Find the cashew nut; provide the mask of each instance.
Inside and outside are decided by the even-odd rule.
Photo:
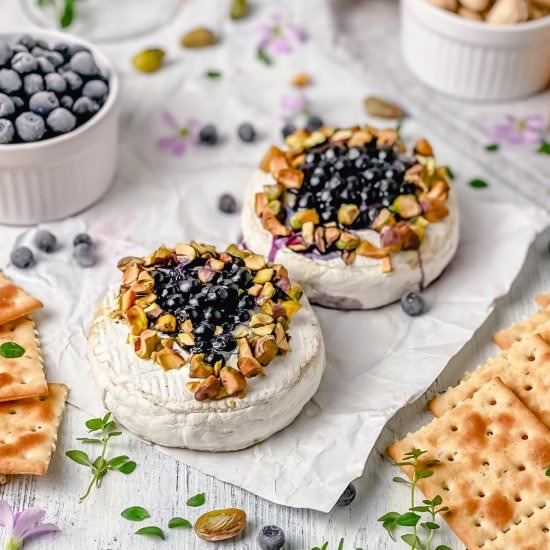
[[[487,16],[487,22],[494,24],[510,24],[522,22],[527,20],[529,15],[528,4],[527,0],[497,0]]]
[[[490,0],[459,0],[462,7],[469,11],[478,12],[482,12],[490,5]]]
[[[458,0],[428,0],[428,2],[435,6],[449,11],[456,12],[458,8]]]
[[[479,21],[483,21],[483,17],[481,13],[474,11],[468,9],[463,7],[460,7],[457,14],[467,19]]]

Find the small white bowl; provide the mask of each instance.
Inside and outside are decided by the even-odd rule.
[[[21,31],[0,34],[0,38],[13,39],[25,33],[45,41],[52,46],[58,42],[83,45],[91,51],[99,67],[109,78],[109,95],[104,105],[90,120],[69,133],[37,142],[0,145],[0,224],[27,225],[63,218],[83,210],[98,200],[111,186],[116,169],[118,134],[118,106],[119,82],[111,64],[105,55],[90,43],[73,36],[58,32],[26,29]]]
[[[434,89],[455,97],[477,100],[506,100],[515,99],[541,90],[550,81],[550,16],[536,20],[510,25],[492,25],[485,22],[473,21],[434,6],[424,0],[401,0],[401,42],[403,55],[411,71],[421,80]]]

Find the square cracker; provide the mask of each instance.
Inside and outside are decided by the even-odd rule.
[[[52,455],[55,450],[57,438],[57,432],[61,419],[68,390],[64,384],[48,384],[48,395],[9,402],[0,403],[0,474],[29,474],[42,475],[46,473]]]
[[[43,304],[38,300],[34,298],[15,285],[0,272],[0,325],[5,323],[28,315],[34,311],[43,307]]]
[[[548,397],[550,393],[550,321],[539,327],[539,333],[525,338],[513,344],[511,348],[502,352],[498,357],[489,360],[474,371],[466,374],[460,383],[443,394],[437,396],[429,403],[429,409],[437,416],[443,415],[446,411],[455,407],[462,401],[470,396],[488,381],[498,376],[522,401],[531,410],[550,428],[550,401]]]
[[[15,342],[24,348],[25,352],[23,356],[16,358],[7,358],[0,356],[0,402],[39,396],[48,394],[48,389],[43,368],[43,361],[34,322],[26,317],[0,325],[0,345],[6,342]]]
[[[488,544],[511,530],[546,504],[550,490],[550,479],[545,476],[545,469],[550,463],[550,430],[497,378],[486,384],[471,397],[418,431],[395,443],[387,451],[397,462],[413,447],[429,451],[423,458],[427,460],[437,459],[441,462],[430,468],[434,472],[432,477],[421,479],[418,485],[427,498],[433,499],[437,495],[443,496],[443,504],[451,509],[441,515],[470,550],[486,550]],[[550,548],[550,536],[546,536],[544,545],[538,548]],[[410,467],[404,467],[405,474],[411,475]],[[511,547],[492,546],[504,550],[511,550]]]

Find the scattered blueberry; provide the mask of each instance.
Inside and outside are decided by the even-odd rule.
[[[18,135],[22,141],[31,142],[39,140],[45,134],[45,126],[44,119],[40,116],[32,112],[25,112],[19,115],[15,121],[15,125]]]
[[[39,91],[44,91],[44,81],[43,77],[39,74],[35,73],[31,73],[24,76],[23,83],[23,87],[25,92],[29,97]]]
[[[225,193],[219,196],[218,205],[219,210],[225,213],[231,214],[237,212],[237,201],[231,194]]]
[[[42,116],[46,116],[51,111],[59,106],[59,102],[57,97],[54,92],[46,91],[39,91],[31,96],[29,102],[29,106],[31,111]]]
[[[10,256],[11,262],[17,267],[23,269],[27,268],[34,263],[34,256],[32,252],[29,248],[24,246],[20,246],[13,250]]]
[[[92,239],[89,234],[85,233],[79,233],[74,237],[73,242],[73,246],[75,247],[79,245],[80,244],[86,244],[90,246],[92,246],[93,242]]]
[[[5,94],[0,93],[0,117],[7,117],[15,113],[15,107],[13,102],[11,98]]]
[[[11,67],[17,72],[21,75],[26,74],[32,72],[36,70],[38,66],[37,60],[31,53],[25,52],[19,52],[14,55],[11,61]]]
[[[73,71],[80,75],[85,76],[93,76],[97,75],[99,71],[94,59],[91,53],[87,51],[80,51],[72,55],[70,62],[70,66]]]
[[[12,142],[15,133],[13,125],[11,121],[6,119],[0,119],[0,144],[7,144]]]
[[[407,315],[412,316],[419,316],[425,312],[425,303],[423,299],[420,295],[416,293],[411,291],[404,294],[401,299],[401,306],[403,310]]]
[[[64,72],[62,76],[66,81],[69,87],[73,91],[78,91],[82,86],[83,82],[81,77],[75,72],[71,70],[67,70],[69,71]]]
[[[74,101],[72,97],[68,95],[65,95],[60,98],[60,106],[70,110],[73,106],[74,105]]]
[[[51,62],[51,61],[44,56],[41,56],[37,58],[37,60],[38,66],[41,71],[41,72],[45,74],[54,73],[55,69],[54,65]]]
[[[17,72],[12,69],[2,68],[4,69],[0,69],[0,91],[9,94],[16,92],[20,90],[22,86],[22,81],[20,76]]]
[[[338,500],[336,506],[342,507],[349,506],[354,500],[356,496],[356,488],[351,482],[344,491]]]
[[[248,123],[242,123],[238,128],[238,134],[240,138],[243,142],[249,143],[254,141],[256,137],[256,133],[254,128],[252,124]]]
[[[281,130],[283,138],[285,138],[292,134],[296,131],[296,126],[292,123],[286,123]]]
[[[49,253],[53,252],[56,248],[57,240],[54,234],[47,230],[38,230],[35,234],[33,240],[34,244],[38,249],[43,251]]]
[[[46,120],[48,127],[53,131],[57,133],[67,133],[76,127],[76,118],[67,108],[59,107],[49,113]]]
[[[285,541],[285,534],[283,530],[277,526],[271,525],[262,527],[258,535],[257,540],[261,550],[281,550],[284,545]]]
[[[78,264],[82,267],[89,267],[94,266],[95,260],[93,252],[93,247],[86,243],[80,243],[74,247],[73,252],[73,256]]]
[[[105,82],[99,79],[95,79],[87,82],[84,86],[82,90],[82,95],[89,98],[93,100],[103,100],[106,96],[108,92],[108,88]]]
[[[200,129],[199,134],[199,139],[202,144],[209,145],[216,145],[218,141],[218,137],[217,130],[215,126],[211,124],[207,124]]]
[[[12,51],[9,45],[5,42],[0,42],[0,66],[4,65],[8,62],[12,55]]]
[[[305,129],[311,132],[312,132],[317,130],[323,126],[323,121],[320,117],[313,115],[312,115],[307,118]]]
[[[44,78],[45,84],[47,90],[55,92],[57,94],[61,94],[65,93],[67,86],[67,82],[59,73],[51,72],[53,73],[46,74]]]

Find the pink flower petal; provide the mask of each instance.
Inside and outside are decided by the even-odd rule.
[[[519,119],[515,116],[511,115],[506,115],[505,117],[507,121],[508,121],[510,125],[516,125],[518,120]]]
[[[490,133],[492,137],[498,140],[505,140],[507,139],[510,132],[511,131],[513,131],[511,126],[507,125],[496,125],[491,129]]]
[[[41,523],[45,516],[45,511],[37,508],[30,508],[20,513],[19,517],[16,519],[13,531],[14,536],[21,539],[25,539],[27,535]]]
[[[523,133],[523,142],[526,143],[532,144],[533,143],[537,143],[541,140],[541,136],[540,132],[528,129],[525,129]]]
[[[506,141],[507,141],[512,144],[519,144],[524,142],[522,132],[518,131],[520,130],[511,129],[506,137]]]
[[[269,46],[272,51],[279,54],[286,54],[291,52],[291,48],[287,41],[283,38],[273,38],[270,42]]]
[[[195,128],[200,126],[201,125],[201,121],[198,118],[194,117],[188,117],[186,120],[186,126],[188,126],[190,128]]]
[[[158,148],[165,150],[171,150],[174,144],[178,141],[178,137],[169,136],[171,137],[165,137],[158,139],[157,144]]]
[[[11,508],[7,502],[3,500],[0,500],[0,526],[7,528],[10,533],[13,528],[14,522],[14,517],[13,512]]]
[[[532,130],[538,129],[539,130],[544,128],[545,126],[545,121],[543,116],[539,115],[531,115],[533,116],[526,117],[525,122],[526,127]]]
[[[46,534],[55,532],[59,532],[61,530],[57,526],[51,523],[46,523],[40,525],[36,527],[25,536],[25,540],[27,541],[32,539],[37,538]]]
[[[173,155],[177,156],[181,156],[185,153],[186,147],[185,142],[182,138],[172,145],[171,151]]]
[[[162,119],[165,125],[172,128],[176,129],[180,128],[175,118],[170,112],[166,111],[162,113]]]
[[[305,41],[306,40],[306,36],[305,32],[301,28],[294,26],[289,26],[287,29],[287,34],[295,41],[300,43]]]

